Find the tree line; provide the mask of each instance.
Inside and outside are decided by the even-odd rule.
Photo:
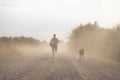
[[[27,52],[31,53],[28,51],[35,51],[35,49],[43,44],[44,43],[40,41],[31,37],[26,37],[22,36],[20,37],[0,37],[0,59],[5,57],[9,57],[15,55],[21,55],[22,53],[26,54]]]
[[[39,45],[43,42],[41,42],[38,40],[31,37],[26,37],[22,36],[20,37],[0,37],[0,44],[3,45],[1,44],[5,45],[3,44],[12,45],[14,44],[15,45],[33,45],[31,46],[36,45],[34,46]]]
[[[96,21],[95,23],[91,24],[93,23],[89,23],[82,25],[81,23],[80,25],[75,27],[72,31],[69,36],[69,46],[72,50],[76,50],[77,51],[82,48],[84,48],[86,52],[86,54],[90,54],[91,56],[91,54],[98,55],[104,57],[111,58],[117,60],[119,60],[120,62],[120,25],[117,25],[113,28],[109,29],[105,29],[98,25]]]

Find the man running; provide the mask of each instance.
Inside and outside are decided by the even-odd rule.
[[[60,42],[59,41],[56,37],[56,34],[53,34],[53,37],[50,42],[50,46],[52,47],[52,53],[54,57],[56,55],[53,53],[57,52],[57,46],[59,45],[56,45]]]

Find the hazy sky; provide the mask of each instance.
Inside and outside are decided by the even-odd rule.
[[[52,36],[53,33],[56,33],[59,38],[65,40],[66,36],[68,36],[68,32],[70,32],[75,26],[80,24],[81,23],[85,23],[97,21],[102,26],[106,28],[112,27],[112,26],[120,23],[120,0],[0,0],[0,36],[23,36],[21,35],[27,36],[31,36],[37,38],[41,40],[45,40],[49,41],[49,40]]]

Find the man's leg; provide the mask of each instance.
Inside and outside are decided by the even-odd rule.
[[[57,52],[57,45],[55,48],[55,52]]]
[[[54,47],[52,47],[52,53],[54,56]]]

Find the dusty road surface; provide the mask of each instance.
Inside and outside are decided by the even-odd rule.
[[[69,57],[66,55],[59,54],[56,58],[54,58],[50,55],[45,54],[47,55],[33,56],[27,56],[14,58],[7,61],[1,61],[0,64],[0,80],[120,80],[120,65],[108,63],[102,61],[89,58],[86,58],[81,61],[78,60],[73,58],[73,59]]]

